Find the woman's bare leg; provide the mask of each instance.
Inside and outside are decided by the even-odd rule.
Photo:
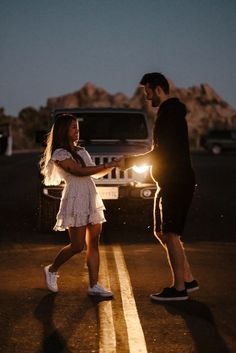
[[[98,281],[99,265],[100,261],[99,252],[99,239],[102,228],[102,224],[97,224],[93,225],[91,224],[87,226],[86,238],[86,242],[87,248],[86,257],[89,273],[90,288],[91,287],[93,287]]]
[[[70,227],[69,230],[69,234],[71,242],[71,243],[62,248],[58,254],[57,255],[54,261],[49,270],[51,272],[57,272],[60,266],[64,264],[67,261],[74,255],[77,253],[79,253],[84,249],[85,241],[86,230],[86,226],[81,226],[83,227]]]

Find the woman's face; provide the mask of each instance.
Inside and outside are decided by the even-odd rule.
[[[79,140],[79,130],[78,121],[76,120],[72,120],[72,121],[69,128],[68,132],[68,136],[70,143],[73,143]]]

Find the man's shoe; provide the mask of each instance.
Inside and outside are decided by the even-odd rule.
[[[113,293],[105,288],[104,288],[97,283],[93,287],[89,287],[88,290],[88,295],[93,296],[95,296],[107,298],[111,297],[111,298],[113,297]]]
[[[159,301],[183,301],[188,299],[188,295],[186,289],[180,291],[175,289],[175,287],[167,287],[169,288],[164,288],[162,292],[154,294],[151,294],[150,297],[152,300]]]
[[[194,280],[190,282],[185,282],[185,286],[187,293],[189,293],[199,290],[199,286],[197,281],[195,280]]]
[[[49,266],[45,266],[44,269],[45,279],[47,287],[50,291],[55,292],[55,293],[58,292],[57,279],[59,277],[58,272],[50,272],[49,269],[51,265],[47,265]]]

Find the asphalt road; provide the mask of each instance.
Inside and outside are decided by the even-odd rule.
[[[188,302],[161,305],[153,303],[149,300],[149,294],[169,285],[170,277],[163,249],[156,242],[149,227],[131,226],[124,220],[120,226],[114,226],[111,221],[106,226],[101,247],[101,262],[100,281],[113,290],[115,297],[112,301],[98,302],[87,297],[88,274],[85,264],[85,253],[75,257],[60,270],[59,286],[60,291],[57,295],[49,294],[45,287],[42,268],[50,262],[60,248],[67,240],[66,234],[38,233],[36,228],[37,220],[37,154],[25,154],[8,157],[0,156],[0,222],[1,226],[0,261],[0,352],[58,353],[60,352],[139,353],[234,353],[236,349],[236,317],[235,294],[236,287],[234,279],[236,266],[235,223],[235,214],[236,192],[234,183],[236,179],[236,155],[212,156],[200,153],[192,156],[197,178],[198,186],[189,216],[184,235],[187,253],[195,275],[200,283],[200,291],[193,295]]]

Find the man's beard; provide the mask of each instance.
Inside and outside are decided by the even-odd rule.
[[[161,102],[160,97],[155,94],[157,93],[154,93],[152,99],[152,107],[159,107]]]

